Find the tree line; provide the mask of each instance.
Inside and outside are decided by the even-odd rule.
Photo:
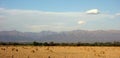
[[[83,43],[79,42],[75,43],[62,43],[48,42],[38,42],[34,41],[34,42],[27,43],[27,42],[22,43],[18,42],[20,43],[16,42],[0,42],[0,45],[26,45],[39,46],[120,46],[120,42],[116,41],[112,42],[101,42],[87,43]]]

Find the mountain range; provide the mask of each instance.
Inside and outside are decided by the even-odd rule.
[[[34,32],[22,32],[14,30],[12,31],[0,31],[0,42],[31,42],[36,41],[40,42],[38,41],[43,42],[51,42],[49,41],[58,42],[109,42],[116,41],[120,41],[120,30],[97,30],[93,31],[83,30],[78,30],[68,31],[58,32],[48,31]]]

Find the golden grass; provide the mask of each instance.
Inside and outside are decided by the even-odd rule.
[[[96,47],[92,46],[78,46],[80,47],[74,46],[0,46],[0,58],[120,58],[120,47],[102,47],[94,46]]]

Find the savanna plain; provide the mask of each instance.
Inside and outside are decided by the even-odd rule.
[[[0,46],[0,58],[120,58],[120,47],[108,46]]]

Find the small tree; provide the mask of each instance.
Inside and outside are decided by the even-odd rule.
[[[81,42],[79,42],[75,44],[77,45],[75,46],[80,46],[81,44]]]
[[[54,46],[56,44],[54,42],[50,42],[49,44],[50,46]]]
[[[120,46],[120,42],[114,41],[113,44],[115,46]]]
[[[50,45],[46,42],[44,42],[43,44],[44,46],[48,46]]]
[[[34,41],[33,44],[34,46],[38,46],[40,44],[38,42]]]

